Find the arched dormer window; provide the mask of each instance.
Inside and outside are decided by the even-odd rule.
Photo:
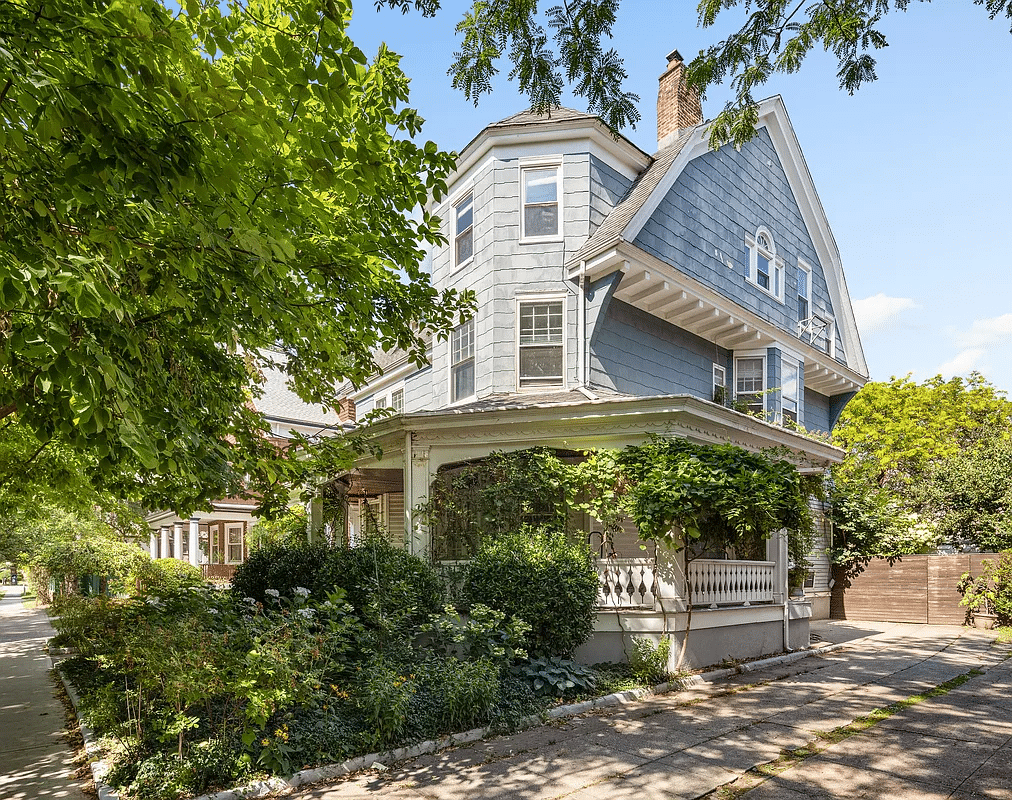
[[[753,284],[782,303],[784,302],[785,277],[784,262],[782,258],[777,256],[774,238],[768,229],[760,225],[754,236],[746,235],[745,240],[749,255],[749,263],[748,280]]]

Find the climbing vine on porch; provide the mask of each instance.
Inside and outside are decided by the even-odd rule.
[[[802,562],[812,545],[812,518],[807,498],[821,495],[822,476],[802,476],[782,451],[750,452],[736,446],[697,444],[681,438],[654,436],[644,443],[619,450],[561,453],[544,448],[494,453],[486,458],[455,467],[438,476],[422,509],[433,535],[433,559],[468,559],[485,537],[529,527],[573,532],[573,513],[583,511],[600,522],[606,533],[617,531],[626,515],[634,521],[643,540],[657,542],[678,552],[688,545],[694,552],[729,550],[752,552],[776,530],[787,530],[791,559]]]

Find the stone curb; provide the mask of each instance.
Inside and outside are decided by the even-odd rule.
[[[247,800],[360,771],[371,768],[386,769],[389,764],[484,739],[494,733],[492,727],[484,727],[387,751],[359,756],[340,763],[302,770],[285,779],[275,777],[211,794],[200,795],[191,800]],[[521,721],[521,728],[533,727],[546,721],[578,715],[592,710],[630,703],[652,696],[686,689],[740,674],[793,663],[811,656],[820,655],[843,648],[848,643],[837,643],[788,653],[742,664],[735,667],[714,670],[659,684],[653,687],[622,691],[591,700],[552,708],[543,715],[531,716]],[[94,733],[84,722],[78,710],[80,703],[78,695],[54,661],[54,665],[74,706],[100,800],[120,800],[119,795],[101,781],[105,773],[104,765],[98,758],[99,749]]]
[[[67,679],[57,661],[50,659],[73,706],[84,744],[85,751],[99,800],[119,800],[119,795],[102,781],[106,771],[104,762],[100,759],[101,753],[95,734],[85,722],[80,713],[80,699],[75,689]]]

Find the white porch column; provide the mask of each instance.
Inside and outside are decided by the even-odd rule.
[[[182,560],[183,540],[183,527],[182,522],[175,522],[173,526],[173,557],[178,560]]]
[[[189,521],[189,545],[189,562],[192,566],[199,567],[199,518],[195,517],[191,517]]]
[[[787,582],[788,578],[788,559],[787,536],[786,531],[781,530],[774,533],[767,542],[767,560],[776,563],[774,575],[774,589],[773,600],[775,604],[781,604],[786,601],[788,594]]]
[[[412,433],[408,433],[405,452],[405,519],[406,525],[405,536],[409,552],[421,556],[430,548],[429,533],[422,519],[414,517],[414,509],[427,498],[433,478],[430,460],[430,447],[413,444]]]
[[[154,559],[158,558],[158,535],[152,530],[149,537],[149,553],[151,558]]]
[[[311,499],[307,505],[307,542],[312,543],[323,536],[323,502],[322,497],[318,494]]]
[[[687,610],[687,590],[684,566],[684,553],[676,552],[659,544],[656,551],[655,568],[655,576],[657,584],[657,592],[655,601],[665,613],[683,612]]]
[[[168,558],[170,551],[169,528],[168,526],[161,526],[160,530],[161,536],[161,544],[159,554],[159,558]]]

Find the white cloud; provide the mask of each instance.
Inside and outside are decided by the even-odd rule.
[[[966,376],[972,371],[978,368],[979,361],[985,353],[985,350],[980,348],[967,348],[958,353],[953,359],[937,368],[936,373],[941,375],[946,378],[950,378],[956,376]]]
[[[970,330],[956,334],[956,340],[963,348],[988,348],[997,345],[1007,346],[1012,339],[1012,312],[998,317],[975,320],[972,324]]]
[[[890,297],[882,293],[854,301],[853,306],[859,329],[863,333],[869,333],[887,328],[899,314],[907,310],[918,306],[912,298]]]

